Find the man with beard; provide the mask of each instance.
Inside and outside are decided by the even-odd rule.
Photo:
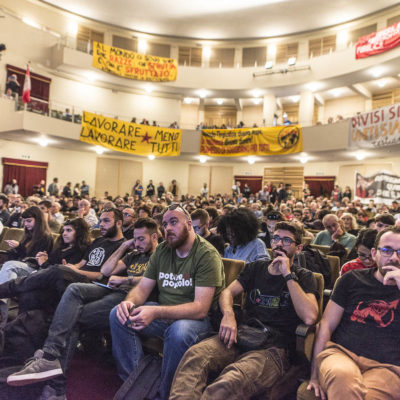
[[[83,258],[79,263],[75,264],[54,265],[23,278],[8,281],[0,285],[0,290],[1,298],[19,297],[30,299],[32,309],[45,308],[56,305],[69,284],[75,282],[84,282],[88,283],[102,278],[101,267],[114,252],[125,240],[122,234],[121,226],[123,217],[121,211],[117,209],[104,209],[100,217],[100,228],[102,236],[93,241],[88,247]]]
[[[8,381],[10,385],[24,385],[43,380],[53,379],[44,387],[42,397],[46,399],[53,395],[55,399],[64,399],[66,378],[62,376],[52,379],[58,375],[65,374],[77,344],[78,335],[80,330],[90,330],[100,332],[109,328],[109,314],[112,308],[124,299],[127,292],[141,280],[151,255],[158,244],[157,225],[153,219],[139,219],[135,224],[134,238],[122,243],[103,265],[101,271],[103,275],[110,276],[108,280],[108,288],[90,283],[74,283],[68,286],[57,308],[42,350],[35,352],[36,360],[25,366],[23,370],[10,376]],[[135,250],[125,254],[133,245],[135,246]],[[125,276],[120,276],[123,271]]]
[[[166,234],[166,241],[160,244],[152,256],[142,279],[136,287],[130,291],[126,299],[113,309],[110,315],[110,324],[112,336],[113,354],[116,360],[120,377],[125,380],[133,370],[137,369],[143,354],[141,337],[164,337],[163,359],[159,392],[161,399],[168,399],[171,384],[177,367],[182,356],[189,347],[208,336],[211,330],[209,311],[215,309],[218,296],[224,287],[225,281],[222,261],[216,249],[206,240],[195,234],[189,214],[176,203],[164,210],[162,223]],[[158,302],[148,302],[149,295],[157,285],[159,292]]]
[[[219,304],[223,315],[218,335],[209,338],[190,348],[185,354],[176,372],[171,392],[170,400],[183,399],[221,399],[238,400],[248,399],[272,386],[286,372],[289,362],[289,355],[295,351],[295,329],[299,323],[314,324],[318,314],[317,295],[317,285],[312,272],[293,264],[294,257],[302,250],[301,233],[297,226],[288,222],[278,222],[271,240],[274,258],[270,260],[258,260],[248,264],[236,280],[229,285],[221,294]],[[233,309],[233,299],[245,291],[246,298],[243,323],[251,325],[251,321],[255,318],[275,332],[274,338],[267,346],[248,351],[241,349],[238,334],[238,326]],[[207,387],[209,374],[219,377]]]
[[[309,390],[314,389],[316,395],[323,399],[400,399],[400,349],[399,345],[400,325],[400,227],[390,227],[378,233],[371,254],[378,268],[350,271],[339,278],[321,320],[314,347],[314,357]]]

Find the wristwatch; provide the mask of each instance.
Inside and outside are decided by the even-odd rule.
[[[296,274],[293,272],[290,273],[284,277],[286,283],[287,282],[290,280],[293,280],[297,282],[298,282],[298,278]]]

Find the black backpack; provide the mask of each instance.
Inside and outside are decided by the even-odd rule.
[[[319,250],[314,248],[309,245],[305,245],[301,253],[297,255],[297,265],[308,270],[322,274],[324,278],[324,287],[329,288],[331,284],[331,270],[329,261],[327,257]]]
[[[115,395],[113,400],[153,400],[157,395],[161,379],[161,369],[162,361],[160,357],[153,355],[145,355],[139,362],[138,368],[133,371],[126,380]]]
[[[23,362],[27,359],[33,356],[34,352],[42,347],[47,336],[51,320],[46,312],[42,310],[32,310],[21,313],[12,321],[7,323],[4,330],[4,356],[11,356],[17,360]]]

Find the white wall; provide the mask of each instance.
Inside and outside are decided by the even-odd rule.
[[[324,107],[324,117],[322,122],[326,123],[329,117],[336,119],[337,115],[341,115],[345,118],[350,117],[355,115],[359,112],[363,113],[365,110],[365,98],[361,96],[352,96],[330,100],[326,100]]]
[[[95,183],[96,161],[96,154],[94,153],[65,150],[54,148],[45,148],[38,145],[33,145],[3,140],[0,140],[0,156],[12,158],[43,162],[48,162],[49,164],[47,171],[47,183],[50,183],[54,177],[58,177],[60,185],[64,185],[68,181],[75,183],[85,180],[93,190]],[[2,183],[3,165],[0,166],[1,181]],[[92,189],[90,193],[95,193]]]

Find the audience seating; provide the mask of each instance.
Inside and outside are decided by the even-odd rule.
[[[312,244],[310,245],[316,249],[320,250],[323,254],[327,255],[328,254],[330,250],[330,246],[318,245],[316,244]]]
[[[339,276],[341,265],[340,257],[336,256],[327,255],[328,260],[330,265],[330,269],[331,277],[330,275],[331,281],[331,286],[333,286]]]
[[[2,231],[0,235],[0,244],[2,240],[6,233],[9,229],[8,227],[4,226]]]
[[[24,235],[24,229],[16,228],[9,228],[4,235],[0,244],[0,250],[6,251],[10,249],[10,248],[6,242],[6,240],[15,240],[19,242],[22,238]]]
[[[303,236],[302,240],[302,244],[305,245],[310,244],[312,242],[312,238],[310,237]]]

